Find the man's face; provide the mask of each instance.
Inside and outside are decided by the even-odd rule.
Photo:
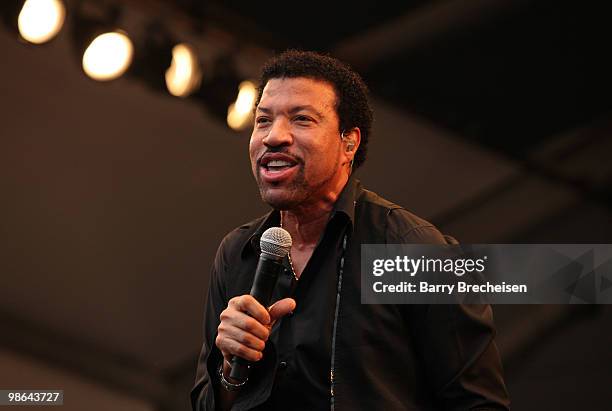
[[[263,91],[261,100],[256,110],[254,127],[249,148],[252,169],[263,200],[276,209],[290,209],[299,205],[307,205],[321,200],[336,186],[341,176],[342,159],[341,140],[339,133],[339,120],[335,110],[336,96],[333,87],[326,82],[299,77],[274,79],[269,80]]]

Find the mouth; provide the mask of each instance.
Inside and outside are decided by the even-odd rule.
[[[264,181],[271,183],[278,183],[291,177],[296,172],[298,163],[293,157],[279,153],[266,153],[259,162],[260,173]]]

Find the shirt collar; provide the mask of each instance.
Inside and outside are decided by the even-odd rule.
[[[341,214],[347,216],[351,230],[354,224],[355,207],[362,188],[360,181],[351,175],[345,186],[339,196],[335,204],[331,214],[330,219]],[[241,254],[243,258],[249,245],[258,253],[259,251],[259,240],[264,231],[271,227],[280,225],[280,214],[279,210],[274,209],[267,214],[259,224],[251,236],[247,238],[242,247]]]
[[[355,208],[358,197],[361,191],[361,183],[352,174],[339,196],[334,206],[332,213],[332,217],[339,213],[345,214],[348,218],[352,226],[354,223]]]

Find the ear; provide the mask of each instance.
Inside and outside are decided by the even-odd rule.
[[[359,147],[361,139],[361,133],[359,128],[356,127],[344,132],[342,140],[344,155],[346,159],[347,163],[352,161]]]

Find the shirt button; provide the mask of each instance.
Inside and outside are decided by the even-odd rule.
[[[287,362],[283,361],[281,361],[278,366],[280,370],[283,370],[287,368]]]

